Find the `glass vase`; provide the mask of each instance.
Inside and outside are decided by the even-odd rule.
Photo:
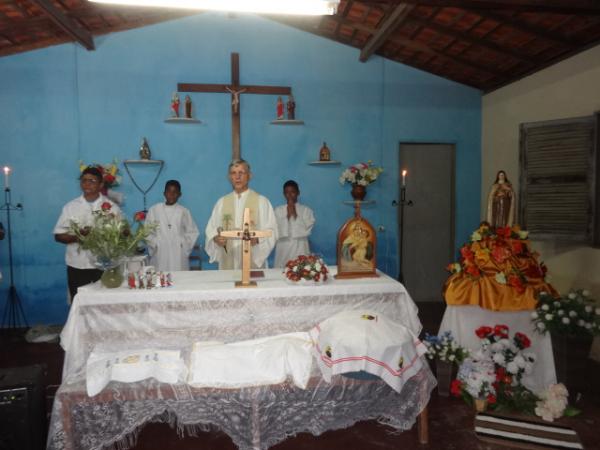
[[[124,278],[122,268],[119,264],[117,266],[105,269],[101,277],[101,281],[102,285],[108,288],[116,288],[120,287],[123,282]]]

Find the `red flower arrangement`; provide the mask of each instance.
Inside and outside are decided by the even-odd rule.
[[[321,282],[327,282],[329,271],[322,258],[315,255],[299,255],[296,259],[288,261],[286,264],[284,273],[287,280],[294,282],[304,281]]]
[[[146,212],[144,211],[139,211],[134,214],[134,221],[139,222],[143,222],[146,218]]]

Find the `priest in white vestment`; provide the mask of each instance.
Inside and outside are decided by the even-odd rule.
[[[296,258],[300,255],[306,255],[310,254],[309,237],[315,222],[313,211],[307,206],[298,203],[298,197],[300,193],[298,185],[294,180],[288,180],[283,187],[284,196],[287,200],[287,204],[278,206],[275,210],[275,214],[278,226],[279,238],[276,245],[275,260],[274,267],[284,267],[288,261]]]
[[[158,228],[147,240],[150,264],[160,271],[189,271],[189,257],[199,235],[199,231],[188,209],[177,203],[181,193],[180,183],[176,180],[170,180],[166,182],[164,194],[166,202],[153,205],[149,210],[146,219],[148,223],[154,222],[159,224]]]
[[[224,231],[243,228],[243,216],[245,207],[250,209],[251,219],[250,228],[263,231],[271,230],[272,235],[266,238],[252,239],[251,264],[253,269],[265,267],[266,260],[273,249],[278,238],[277,224],[272,206],[267,198],[250,189],[248,185],[251,178],[250,164],[243,160],[234,160],[229,166],[228,176],[233,188],[233,192],[219,199],[215,205],[205,231],[205,249],[211,262],[219,262],[219,269],[240,269],[242,262],[242,239],[227,239],[220,235],[220,231]]]

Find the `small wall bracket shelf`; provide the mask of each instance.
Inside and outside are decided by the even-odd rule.
[[[304,121],[302,120],[294,120],[280,119],[278,120],[274,120],[270,122],[270,124],[277,125],[304,125]]]
[[[307,164],[312,165],[336,165],[336,166],[341,164],[341,161],[333,160],[329,160],[331,161],[311,161]]]
[[[148,192],[152,189],[158,179],[160,174],[162,171],[164,164],[164,160],[124,160],[123,163],[128,174],[134,185],[137,189],[143,195],[143,199],[144,211],[147,211],[147,207],[146,196]],[[152,182],[148,188],[144,189],[137,183],[132,174],[130,170],[129,166],[158,166],[158,169],[154,178]]]
[[[192,118],[185,118],[171,117],[173,118],[168,118],[163,121],[166,123],[181,123],[194,124],[198,124],[202,123],[200,120]]]
[[[377,202],[374,200],[361,200],[363,201],[357,200],[346,200],[348,201],[343,201],[343,204],[356,206],[356,205],[360,206],[362,205],[366,206],[369,205],[373,205]]]

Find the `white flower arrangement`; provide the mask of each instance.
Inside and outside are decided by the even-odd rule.
[[[557,384],[552,384],[547,387],[545,391],[540,394],[540,401],[537,402],[535,410],[535,414],[544,420],[552,422],[555,419],[562,417],[568,405],[568,392],[565,386],[561,383]]]
[[[549,331],[554,334],[560,335],[581,336],[595,335],[600,334],[600,309],[590,295],[589,291],[585,290],[572,291],[566,296],[556,299],[546,292],[540,292],[538,299],[538,305],[535,311],[531,313],[531,320],[534,322],[537,332],[543,334]]]
[[[379,167],[374,167],[371,160],[366,163],[358,163],[351,166],[344,170],[339,179],[341,185],[347,182],[351,184],[356,184],[366,186],[374,182],[383,171],[383,168]]]

